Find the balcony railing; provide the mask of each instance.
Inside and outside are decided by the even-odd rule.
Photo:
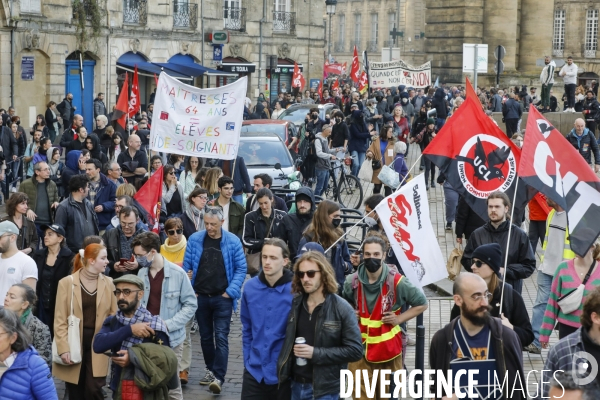
[[[356,46],[358,52],[360,52],[362,51],[361,47],[361,43],[360,40],[358,41],[351,41],[349,44],[349,51],[352,52],[354,51],[354,46]]]
[[[295,33],[295,12],[291,12],[273,11],[273,31],[282,32]]]
[[[141,0],[123,0],[123,22],[126,24],[133,24],[146,25],[147,21],[147,1]]]
[[[596,50],[584,50],[584,58],[596,58]]]
[[[565,50],[559,49],[554,49],[553,52],[553,56],[558,57],[563,57],[564,51]]]
[[[335,42],[334,45],[334,51],[337,52],[344,52],[346,48],[345,43],[346,42]]]
[[[175,2],[174,4],[173,21],[174,27],[181,28],[187,28],[195,30],[197,28],[198,16],[198,8],[197,4]]]
[[[366,50],[369,52],[376,52],[378,49],[378,42],[376,41],[369,41],[368,43],[367,41],[367,46]]]
[[[223,7],[224,23],[224,29],[239,31],[244,33],[246,29],[246,8],[235,8]]]
[[[86,16],[86,20],[90,21],[93,14],[92,6],[93,7],[98,7],[97,4],[93,4],[91,3],[96,1],[94,0],[80,0],[73,2],[73,18],[77,19],[78,10],[82,10]]]

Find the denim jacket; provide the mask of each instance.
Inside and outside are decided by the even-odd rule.
[[[197,309],[197,300],[189,278],[182,268],[168,261],[162,255],[164,264],[164,278],[162,290],[160,309],[160,316],[167,326],[171,347],[176,347],[184,341],[185,337],[185,326],[188,321],[192,319]],[[141,304],[146,308],[150,292],[150,284],[148,276],[149,272],[149,268],[143,268],[139,270],[138,275],[144,282],[144,297]]]

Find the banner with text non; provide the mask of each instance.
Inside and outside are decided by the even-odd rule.
[[[400,85],[404,85],[408,87],[419,88],[424,88],[432,84],[431,77],[431,66],[430,61],[417,67],[407,64],[401,60],[387,62],[369,62],[369,71],[370,83],[373,88],[381,88],[396,87]]]
[[[234,83],[217,88],[201,89],[182,83],[163,72],[159,77],[153,113],[153,118],[150,135],[150,149],[155,151],[185,155],[229,160],[236,157],[238,149],[244,109],[244,101],[246,97],[247,77],[242,77]]]

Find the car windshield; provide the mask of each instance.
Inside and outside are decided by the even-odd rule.
[[[299,108],[287,109],[280,115],[279,119],[288,120],[293,122],[294,124],[299,125],[303,124],[306,116],[310,112],[310,108],[300,107]]]
[[[285,125],[281,124],[249,124],[244,126],[243,124],[241,132],[244,133],[250,132],[251,133],[272,133],[276,134],[285,142]]]
[[[266,141],[258,137],[250,137],[246,138],[242,138],[240,141],[239,155],[242,156],[247,167],[264,167],[273,166],[277,163],[280,163],[283,168],[292,166],[292,162],[291,157],[284,144],[279,141]]]

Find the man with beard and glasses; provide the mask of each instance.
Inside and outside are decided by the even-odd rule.
[[[295,199],[296,211],[285,216],[284,221],[287,231],[287,243],[291,254],[294,256],[298,253],[298,247],[303,235],[303,233],[311,222],[316,207],[316,203],[313,191],[310,188],[302,186],[296,193]]]
[[[435,334],[432,340],[429,355],[430,368],[436,371],[445,371],[452,370],[453,377],[461,370],[479,369],[474,378],[484,398],[490,392],[488,399],[525,399],[524,377],[521,344],[517,335],[513,330],[504,326],[501,319],[491,317],[489,302],[492,296],[483,277],[470,273],[461,273],[456,279],[453,286],[453,295],[455,303],[460,309],[460,315]],[[439,377],[433,376],[432,382],[437,382]],[[438,388],[434,388],[431,392],[436,393]],[[455,397],[457,388],[453,387]],[[506,377],[506,383],[500,388]],[[466,387],[460,391],[466,392]]]
[[[397,371],[405,368],[403,359],[405,346],[400,325],[424,312],[427,308],[427,300],[422,292],[410,282],[393,267],[386,264],[383,260],[386,255],[387,245],[382,238],[375,236],[370,236],[363,242],[363,261],[358,267],[356,272],[348,276],[344,284],[342,296],[354,307],[358,321],[358,325],[361,331],[364,348],[364,355],[359,361],[349,364],[348,368],[354,373],[359,370],[367,371],[370,381],[377,370],[386,370]],[[378,379],[375,391],[378,395],[383,390],[389,392],[394,390],[382,387],[381,383]],[[356,400],[367,398],[364,381],[362,380],[361,397],[355,397]],[[404,305],[412,306],[406,311],[401,311]]]
[[[142,343],[153,343],[166,346],[170,345],[168,330],[166,325],[160,317],[152,315],[141,303],[144,296],[144,281],[136,275],[125,275],[112,281],[116,286],[115,294],[119,310],[115,316],[111,316],[105,319],[100,330],[94,337],[93,346],[94,353],[119,354],[119,356],[109,356],[112,360],[112,369],[110,385],[110,389],[116,394],[121,385],[121,377],[122,369],[128,367],[131,363],[131,356],[129,350],[132,346]],[[176,363],[173,372],[175,389],[177,384]]]
[[[513,223],[510,239],[508,235],[511,222],[508,218],[511,205],[509,198],[504,192],[496,191],[490,194],[487,201],[489,221],[472,233],[465,248],[461,262],[465,269],[470,272],[472,263],[472,254],[475,249],[483,244],[496,243],[500,244],[503,253],[502,258],[504,264],[507,241],[510,240],[508,260],[506,271],[503,265],[500,271],[506,283],[511,284],[515,291],[521,294],[523,284],[522,280],[532,276],[536,265],[535,257],[527,233]]]

